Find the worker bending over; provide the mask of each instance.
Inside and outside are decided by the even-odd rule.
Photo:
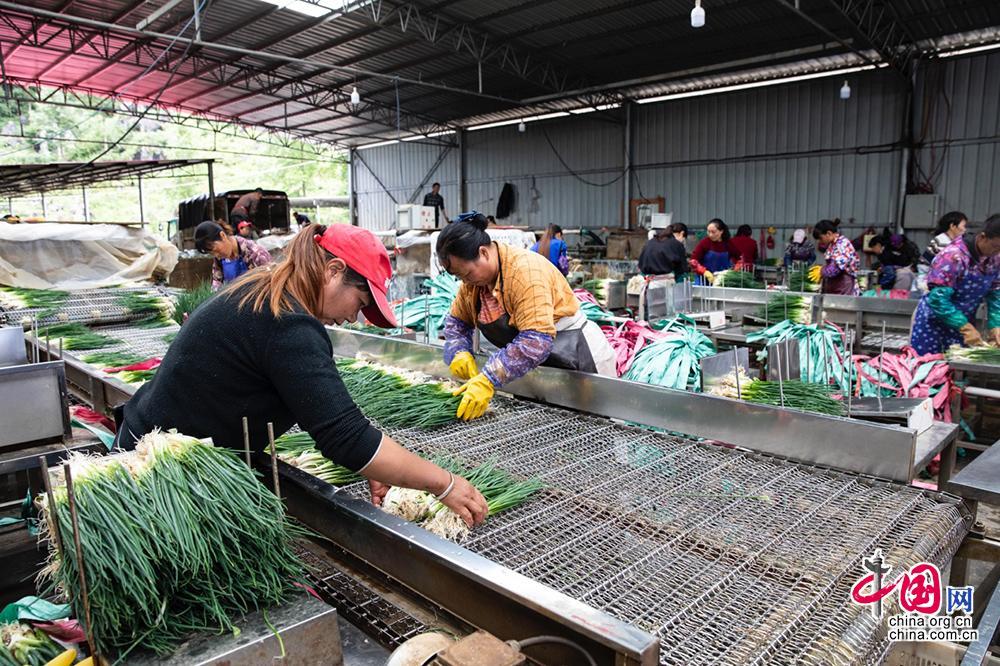
[[[540,364],[616,377],[615,354],[599,327],[585,317],[566,279],[548,259],[537,253],[493,242],[486,232],[487,220],[483,215],[474,212],[464,214],[443,229],[437,240],[436,251],[442,267],[463,281],[444,325],[445,340],[444,359],[455,375],[467,382],[455,392],[464,395],[457,412],[459,417],[468,420],[481,416],[486,410],[496,388],[526,374]],[[478,328],[499,351],[492,355],[480,371],[471,353],[473,331]]]
[[[911,335],[911,345],[920,354],[941,353],[954,344],[973,346],[984,344],[984,340],[972,321],[981,302],[985,300],[987,307],[988,341],[1000,347],[1000,214],[994,214],[986,220],[983,230],[978,234],[959,237],[942,249],[934,258],[927,278],[929,291],[921,299],[915,312]]]

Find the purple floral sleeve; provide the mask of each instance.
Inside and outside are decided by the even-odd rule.
[[[244,253],[244,260],[247,264],[248,268],[253,268],[265,265],[271,262],[271,257],[267,250],[258,244],[246,239],[238,239],[242,241]]]
[[[553,345],[554,337],[550,335],[536,331],[529,330],[518,333],[512,342],[491,356],[488,360],[482,371],[490,380],[494,386],[500,386],[521,377],[542,363],[548,358]]]
[[[448,313],[445,320],[444,329],[445,344],[444,345],[444,360],[446,364],[450,364],[456,354],[463,351],[472,352],[472,342],[473,328],[462,320]]]
[[[559,255],[558,260],[557,266],[560,271],[564,276],[568,275],[569,269],[569,264],[567,252],[564,245]]]
[[[968,253],[964,243],[953,243],[942,250],[933,260],[928,276],[928,283],[937,286],[955,288],[960,277],[965,274],[968,270],[971,257]]]
[[[212,289],[213,291],[217,291],[223,286],[223,274],[220,261],[214,258],[212,265],[211,277]]]

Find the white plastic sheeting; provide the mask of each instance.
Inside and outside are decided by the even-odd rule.
[[[178,248],[140,229],[116,225],[85,225],[49,223],[23,224],[0,223],[0,285],[34,288],[89,289],[151,279],[155,273],[169,275],[178,261]]]

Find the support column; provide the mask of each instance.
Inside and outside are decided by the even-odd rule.
[[[904,91],[905,97],[901,137],[900,186],[896,209],[896,233],[902,233],[905,210],[905,203],[909,178],[911,160],[914,159],[912,148],[915,142],[913,129],[922,120],[915,117],[919,112],[919,105],[915,104],[915,94],[918,68],[920,61],[914,60],[909,78]]]
[[[463,129],[458,129],[456,134],[458,145],[458,178],[459,204],[457,213],[461,213],[469,210],[467,198],[466,181],[466,131]]]
[[[41,201],[42,215],[45,220],[48,221],[46,200],[45,197],[45,193],[41,191]]]
[[[139,210],[140,221],[143,229],[146,225],[145,221],[144,204],[143,198],[142,175],[137,176],[138,188]]]
[[[205,219],[215,220],[215,211],[214,207],[215,203],[214,170],[212,161],[208,161],[207,166],[208,188],[209,198],[208,211],[209,217]]]
[[[82,197],[83,203],[84,221],[88,222],[90,221],[88,196],[86,186],[82,186]]]
[[[633,103],[626,101],[623,105],[625,115],[624,136],[624,172],[622,180],[623,185],[622,206],[622,226],[625,230],[630,228],[630,201],[632,197],[632,157],[634,142],[632,121],[633,109]]]
[[[355,164],[356,149],[349,149],[347,167],[348,203],[350,224],[357,226],[358,224],[356,205],[356,197],[355,190],[356,186],[355,179]]]

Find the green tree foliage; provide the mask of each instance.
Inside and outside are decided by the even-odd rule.
[[[267,142],[144,118],[126,137],[122,138],[137,119],[131,115],[0,98],[0,165],[59,162],[85,162],[93,159],[117,141],[122,140],[99,161],[163,159],[215,159],[214,174],[216,192],[259,187],[285,191],[291,196],[333,196],[346,194],[346,155],[330,147],[293,143],[289,148],[278,144],[273,136]],[[177,204],[186,198],[207,192],[208,184],[204,166],[143,178],[143,203],[146,220],[154,231],[166,233],[166,222],[177,216]],[[131,221],[140,218],[137,184],[125,181],[88,188],[88,205],[91,221]],[[48,220],[84,220],[82,191],[77,189],[45,194]],[[0,210],[23,216],[42,215],[41,199],[37,195],[0,202]],[[321,209],[318,222],[346,221],[347,213],[338,209]],[[303,211],[317,222],[316,210]]]

